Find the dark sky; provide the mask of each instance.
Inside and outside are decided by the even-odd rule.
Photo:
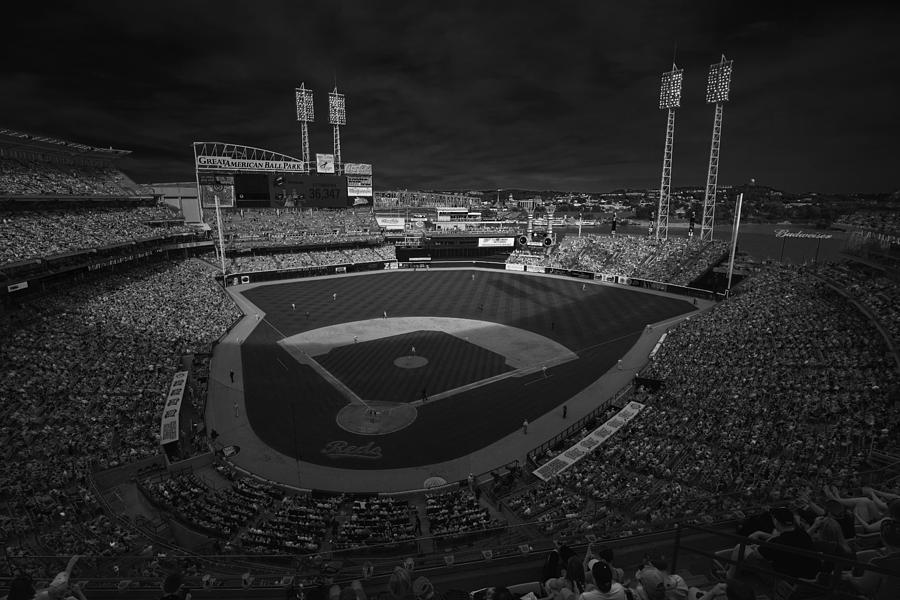
[[[707,67],[724,53],[735,62],[731,99],[725,108],[719,182],[724,185],[756,182],[795,192],[890,191],[900,188],[900,44],[900,11],[891,4],[698,1],[478,1],[231,2],[109,2],[93,1],[16,3],[18,16],[5,19],[0,77],[0,127],[134,151],[122,167],[139,182],[193,179],[191,141],[227,141],[301,155],[292,90],[302,81],[316,93],[317,122],[311,126],[312,152],[331,152],[332,138],[327,119],[327,95],[335,79],[347,99],[347,125],[342,131],[344,161],[374,163],[376,189],[520,188],[595,191],[659,185],[666,117],[657,107],[659,75],[670,67],[676,41],[678,65],[685,69],[683,101],[676,118],[673,185],[703,185],[714,110],[704,100]]]

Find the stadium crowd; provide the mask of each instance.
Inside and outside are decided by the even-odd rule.
[[[8,209],[0,211],[0,264],[50,257],[59,254],[80,251],[191,232],[190,228],[184,225],[182,216],[166,205],[147,206],[92,208],[79,204],[70,207],[36,210]]]
[[[335,249],[330,250],[305,251],[290,253],[271,254],[256,256],[244,256],[238,255],[228,259],[226,270],[230,273],[241,273],[255,271],[290,270],[321,267],[325,266],[387,261],[397,261],[395,248],[392,244],[376,247]]]
[[[193,472],[170,477],[161,477],[144,482],[142,486],[146,494],[152,501],[173,514],[181,521],[193,528],[222,539],[231,539],[245,526],[273,503],[276,491],[273,487],[250,478],[235,479],[229,487],[217,490],[212,489]]]
[[[851,297],[872,312],[891,337],[895,345],[900,341],[900,284],[894,279],[873,269],[845,263],[825,263],[817,270],[821,276],[831,281],[849,293]]]
[[[873,231],[893,233],[900,232],[900,211],[894,210],[858,210],[851,214],[840,217],[836,224]]]
[[[133,196],[139,193],[138,186],[119,170],[111,166],[102,167],[0,157],[0,196],[13,195],[120,196]]]
[[[579,509],[583,527],[608,534],[611,527],[596,517],[616,516],[612,524],[630,532],[647,531],[677,520],[700,522],[741,514],[758,506],[806,498],[827,483],[847,489],[859,487],[858,472],[871,447],[884,445],[900,436],[900,415],[893,404],[898,390],[897,374],[883,340],[869,321],[837,293],[809,273],[786,267],[771,267],[747,281],[736,295],[715,309],[696,316],[673,329],[642,376],[662,383],[658,390],[638,389],[629,398],[647,405],[638,416],[608,442],[551,481],[525,493],[531,496],[569,499],[570,506]],[[516,493],[505,501],[522,514],[528,502],[519,502]]]
[[[368,545],[394,545],[413,541],[416,536],[416,528],[410,515],[413,509],[408,501],[389,498],[371,497],[353,500],[350,506],[350,517],[341,524],[337,537],[333,540],[333,546],[338,549],[362,547]]]
[[[215,487],[208,479],[191,472],[168,476],[154,476],[141,483],[141,489],[152,503],[172,515],[188,527],[196,529],[216,538],[225,553],[284,553],[309,555],[326,548],[330,551],[359,549],[364,547],[409,548],[425,532],[416,507],[407,500],[385,497],[356,495],[352,500],[341,494],[326,495],[286,494],[279,486],[237,475],[232,468],[219,464],[215,470],[231,484]],[[430,535],[440,538],[446,543],[454,543],[475,536],[494,533],[507,524],[493,517],[477,493],[467,490],[428,494],[425,499],[426,528]]]
[[[127,547],[128,540],[113,521],[95,519],[103,511],[89,483],[88,472],[124,464],[159,453],[159,419],[166,393],[180,356],[201,350],[222,334],[239,314],[229,299],[209,282],[212,273],[206,263],[193,260],[148,266],[71,287],[38,303],[3,312],[0,322],[0,362],[5,368],[0,388],[5,418],[0,429],[4,458],[0,467],[0,487],[11,519],[3,525],[8,538],[29,551],[61,553],[84,552],[84,539],[96,539],[111,549]]]
[[[507,262],[515,264],[524,264],[632,277],[683,285],[687,285],[720,259],[726,249],[723,241],[701,242],[697,238],[675,237],[658,241],[648,236],[628,235],[599,235],[590,234],[580,237],[567,236],[550,254],[540,255],[520,250],[513,252]]]
[[[329,533],[333,533],[333,525],[336,513],[345,500],[344,496],[336,495],[320,498],[297,494],[285,496],[265,518],[248,529],[240,538],[237,546],[243,552],[266,554],[307,554],[317,552]]]
[[[430,524],[430,533],[434,536],[441,537],[443,542],[451,542],[469,537],[490,530],[496,530],[505,526],[505,523],[492,517],[490,511],[482,505],[472,489],[461,489],[456,491],[426,495],[426,515]]]
[[[224,234],[232,244],[250,244],[257,246],[292,244],[320,244],[381,239],[380,230],[374,218],[371,208],[338,210],[285,208],[242,208],[221,211]],[[203,214],[211,228],[216,229],[215,212],[208,210]]]

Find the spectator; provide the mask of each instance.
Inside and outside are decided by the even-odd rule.
[[[816,549],[826,554],[841,555],[851,558],[854,554],[844,534],[848,527],[851,534],[853,530],[853,517],[847,513],[843,505],[836,500],[830,499],[825,504],[825,508],[822,514],[816,517],[813,523],[806,530],[812,539]]]
[[[613,577],[613,581],[624,584],[625,582],[623,569],[615,567],[614,562],[614,553],[613,549],[607,546],[602,546],[595,550],[592,545],[589,545],[586,554],[584,562],[584,572],[589,571],[588,565],[592,559],[598,559],[610,566]]]
[[[728,581],[719,583],[706,591],[700,590],[696,588],[691,588],[689,594],[689,600],[756,600],[756,596],[752,587],[745,582],[738,579],[729,579]]]
[[[770,567],[776,572],[794,577],[811,579],[816,577],[820,567],[818,559],[797,555],[792,550],[815,551],[812,540],[803,528],[797,527],[796,518],[790,509],[782,507],[771,510],[771,515],[775,530],[774,533],[759,531],[749,536],[754,539],[786,547],[787,549],[765,546],[751,545],[744,548],[744,563],[758,567]],[[729,554],[732,561],[737,561],[742,547],[738,545],[734,549],[716,553],[722,557]],[[728,570],[727,576],[732,579],[735,575],[737,566],[733,564]]]
[[[10,582],[9,591],[5,600],[32,600],[36,592],[32,580],[25,575],[20,573],[15,576]]]
[[[567,587],[576,595],[584,592],[586,587],[586,572],[582,561],[576,555],[572,555],[567,562],[566,571],[566,575]]]
[[[394,568],[388,583],[388,589],[392,597],[396,600],[412,600],[414,597],[410,572],[406,569],[398,566]]]
[[[563,590],[568,589],[566,580],[561,578],[549,578],[544,584],[545,596],[540,600],[562,600],[563,596]]]
[[[490,600],[516,600],[516,599],[508,588],[504,586],[496,586],[492,588]]]
[[[857,529],[862,533],[871,533],[879,530],[883,521],[889,517],[889,507],[885,499],[891,497],[896,499],[896,495],[885,492],[879,493],[871,488],[864,488],[863,496],[853,497],[842,497],[835,486],[825,486],[825,493],[830,499],[853,511],[854,516],[857,522]]]
[[[846,573],[844,578],[854,591],[861,593],[874,600],[895,600],[900,597],[900,521],[889,519],[882,522],[880,531],[883,547],[881,555],[871,559],[870,563],[878,568],[885,569],[895,575],[887,575],[868,570],[859,578]]]
[[[417,600],[432,600],[436,598],[436,594],[433,586],[429,579],[423,576],[419,576],[413,583],[413,593],[416,599]]]
[[[621,584],[613,581],[612,576],[612,572],[608,564],[595,558],[589,565],[592,580],[588,583],[587,590],[578,596],[578,600],[629,600],[626,590]]]
[[[642,585],[644,581],[649,581],[649,585],[643,587],[652,592],[657,589],[657,580],[661,580],[663,583],[664,596],[665,600],[686,600],[688,593],[688,587],[684,579],[679,575],[668,572],[668,562],[663,556],[653,558],[647,562],[643,568],[637,572],[636,578]]]
[[[636,590],[637,596],[640,600],[667,600],[668,597],[666,587],[665,576],[657,569],[651,565],[645,566],[637,572],[636,576],[638,583]]]
[[[190,591],[184,584],[182,574],[176,572],[167,575],[162,585],[163,594],[160,600],[191,600],[191,595]]]

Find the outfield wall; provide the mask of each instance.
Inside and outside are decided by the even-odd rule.
[[[540,266],[472,260],[468,261],[448,261],[417,260],[413,261],[380,261],[364,263],[340,264],[267,271],[252,271],[229,274],[227,280],[229,286],[318,276],[339,275],[356,272],[402,269],[421,270],[435,268],[475,268],[559,275],[580,279],[601,281],[624,286],[637,287],[679,295],[716,301],[724,297],[720,294],[707,290],[620,275],[596,273],[587,271],[570,270]]]

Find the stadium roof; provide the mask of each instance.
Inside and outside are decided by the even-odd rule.
[[[116,159],[129,155],[132,151],[119,149],[94,147],[88,145],[44,136],[25,133],[4,128],[0,128],[0,148],[19,148],[61,154],[94,158]]]

